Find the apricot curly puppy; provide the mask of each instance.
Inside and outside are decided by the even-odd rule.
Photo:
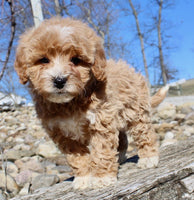
[[[138,153],[139,159],[138,166],[142,168],[156,167],[158,164],[158,147],[155,134],[150,119],[151,104],[156,105],[162,101],[165,95],[165,90],[160,90],[151,100],[144,78],[138,74],[123,61],[106,60],[102,41],[90,27],[80,21],[69,19],[64,19],[55,17],[49,20],[45,20],[38,28],[32,28],[22,35],[17,50],[15,64],[15,68],[20,78],[20,82],[24,84],[28,82],[29,87],[33,98],[38,116],[41,120],[43,126],[52,139],[66,156],[67,160],[73,171],[75,177],[73,182],[74,188],[80,189],[102,187],[112,184],[117,180],[118,164],[118,154],[123,155],[127,147],[126,134],[130,132],[138,148]]]

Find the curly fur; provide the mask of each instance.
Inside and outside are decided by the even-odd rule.
[[[24,84],[28,82],[31,93],[35,103],[37,113],[42,122],[42,124],[51,138],[58,146],[62,152],[66,154],[67,160],[73,171],[75,177],[74,182],[74,187],[80,189],[101,187],[109,185],[116,181],[118,169],[118,154],[123,155],[127,147],[126,134],[130,133],[133,137],[138,149],[139,161],[138,166],[143,168],[150,167],[156,167],[158,163],[158,147],[156,137],[150,119],[151,104],[153,101],[154,106],[164,99],[165,94],[157,94],[155,100],[151,101],[146,83],[142,75],[136,72],[123,61],[106,60],[103,48],[102,40],[85,24],[77,20],[57,18],[56,17],[49,20],[45,20],[38,28],[32,28],[22,35],[17,50],[15,64],[15,68],[20,78],[20,82]],[[56,88],[53,83],[54,78],[59,77],[65,77],[66,82],[63,88]],[[78,63],[71,61],[75,57]]]

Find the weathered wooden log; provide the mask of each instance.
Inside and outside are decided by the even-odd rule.
[[[120,166],[118,178],[118,182],[113,186],[101,189],[92,190],[74,191],[72,187],[72,181],[65,181],[48,188],[42,188],[36,191],[32,194],[27,195],[13,198],[12,200],[70,200],[68,199],[74,200],[78,199],[89,200],[96,200],[109,199],[114,200],[118,199],[131,200],[175,200],[190,200],[194,199],[194,139],[187,141],[183,141],[176,144],[167,146],[160,149],[160,162],[158,168],[145,170],[137,168],[135,162],[134,164],[135,159],[128,159],[127,162]]]

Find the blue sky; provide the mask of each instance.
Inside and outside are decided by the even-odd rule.
[[[189,79],[194,78],[194,21],[193,23],[194,15],[194,0],[176,0],[173,8],[167,10],[163,13],[169,24],[172,24],[172,28],[169,32],[171,37],[170,45],[177,47],[174,50],[170,51],[168,56],[169,62],[174,68],[178,69],[177,79]],[[131,64],[136,63],[136,66],[138,66],[138,70],[144,74],[142,59],[140,47],[139,42],[137,38],[134,40],[135,33],[136,29],[134,25],[135,23],[133,16],[129,17],[127,13],[125,16],[119,16],[118,21],[118,26],[114,29],[117,31],[112,33],[115,34],[122,32],[122,36],[127,42],[135,40],[130,45],[130,49],[132,49],[131,55],[127,52],[124,58],[127,62]],[[158,54],[158,52],[153,52],[148,54],[147,53],[148,65],[149,63],[149,59]],[[140,20],[149,20],[149,10],[147,15],[139,15]],[[153,73],[155,69],[151,68],[150,71],[150,75],[151,83],[153,83],[154,77]],[[140,0],[142,9],[147,3],[149,6],[149,0],[145,1],[144,0]],[[21,86],[17,89],[17,93],[24,94],[24,90]],[[128,1],[121,1],[124,5],[124,9],[126,6]],[[138,1],[133,0],[134,5]],[[119,44],[120,41],[116,42]],[[139,25],[142,27],[142,24]]]
[[[167,46],[172,47],[172,49],[167,51],[166,48],[164,51],[166,61],[171,68],[178,70],[176,80],[183,79],[189,79],[194,78],[194,21],[193,23],[194,15],[194,0],[178,0],[174,1],[172,0],[174,4],[170,8],[162,10],[162,30],[166,35],[170,36],[167,41]],[[112,31],[120,31],[121,38],[122,36],[130,46],[130,54],[126,54],[124,58],[127,62],[133,65],[136,69],[144,74],[144,69],[143,65],[141,52],[139,38],[138,40],[134,16],[132,16],[129,11],[124,15],[119,16],[118,23],[116,29]],[[141,31],[144,33],[145,28],[150,22],[153,23],[150,16],[154,14],[152,13],[158,14],[158,7],[156,4],[152,4],[150,0],[144,1],[137,1],[133,0],[134,7],[139,8],[138,16]],[[158,56],[158,51],[155,47],[155,49],[145,49],[146,57],[149,68],[150,80],[152,84],[156,83],[154,80],[154,76],[159,76],[160,72],[159,68],[154,68],[152,62],[154,57]],[[157,43],[157,35],[155,31],[149,37],[154,39]],[[129,8],[128,1],[122,1],[123,8]],[[165,25],[163,20],[167,21]],[[140,8],[137,4],[140,3]],[[133,41],[130,44],[129,41]],[[169,82],[176,81],[173,80]],[[167,29],[164,29],[165,26]]]
[[[172,52],[171,59],[173,63],[179,70],[179,74],[180,78],[185,78],[187,79],[194,78],[194,21],[193,23],[194,15],[194,2],[193,0],[187,1],[179,0],[176,6],[175,10],[168,14],[172,18],[170,19],[176,23],[175,33],[177,34],[174,36],[175,41],[177,41],[177,47],[176,51]]]

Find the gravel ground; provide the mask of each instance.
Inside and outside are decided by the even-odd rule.
[[[162,104],[166,102],[171,103],[175,105],[180,105],[185,103],[194,102],[194,96],[193,95],[191,96],[182,96],[170,97],[166,97]]]
[[[57,148],[55,144],[50,139],[42,127],[39,118],[38,120],[33,106],[30,107],[17,107],[8,111],[4,111],[0,112],[0,149],[2,153],[0,153],[0,200],[8,199],[17,195],[26,195],[42,187],[49,187],[72,177],[71,170],[67,164],[65,157]],[[153,110],[152,122],[161,147],[174,144],[180,141],[189,139],[194,137],[194,96],[182,96],[180,97],[167,97],[161,105]],[[129,158],[137,154],[133,141],[129,138],[129,144],[127,157]],[[6,174],[5,171],[5,166],[6,168]]]

